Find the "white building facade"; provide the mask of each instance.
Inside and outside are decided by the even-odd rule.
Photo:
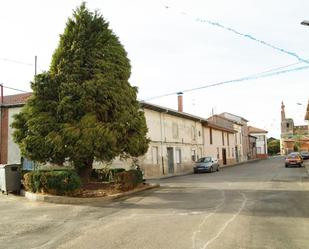
[[[266,158],[268,157],[267,138],[267,131],[262,129],[250,126],[248,127],[249,131],[249,134],[252,136],[256,137],[256,157],[259,158]]]

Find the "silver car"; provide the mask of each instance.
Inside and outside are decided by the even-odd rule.
[[[207,172],[219,171],[220,167],[218,160],[218,159],[211,157],[201,157],[196,163],[193,169],[194,171],[194,173]]]

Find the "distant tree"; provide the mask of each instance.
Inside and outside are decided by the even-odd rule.
[[[73,12],[73,17],[68,19],[64,32],[60,37],[60,43],[53,55],[49,71],[39,74],[31,84],[33,94],[20,113],[16,115],[12,127],[15,128],[14,139],[19,145],[23,155],[32,160],[40,162],[62,164],[67,160],[73,164],[85,182],[89,180],[92,166],[94,160],[103,161],[109,161],[120,155],[124,157],[129,156],[136,157],[146,153],[149,141],[146,137],[147,129],[144,113],[140,110],[140,106],[137,100],[137,88],[130,85],[128,81],[131,71],[130,63],[125,50],[100,13],[96,11],[92,13],[86,7],[84,2]]]
[[[300,144],[297,140],[294,144],[293,148],[295,152],[301,151],[300,150]]]
[[[272,139],[269,141],[268,139],[268,146],[267,144],[268,150],[268,154],[273,155],[274,155],[280,152],[280,140],[278,139]]]
[[[274,140],[278,140],[276,138],[272,137],[271,137],[267,139],[267,142],[270,142]]]

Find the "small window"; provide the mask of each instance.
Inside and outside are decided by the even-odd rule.
[[[234,157],[234,148],[232,148],[232,157]]]
[[[152,163],[155,164],[159,164],[158,148],[159,147],[153,146],[152,148]]]
[[[264,136],[262,135],[258,136],[257,137],[259,141],[264,141]]]
[[[229,147],[229,133],[227,133],[227,144]]]
[[[288,122],[286,126],[287,126],[288,129],[289,127],[289,123]]]
[[[176,164],[181,164],[181,149],[176,149]]]
[[[218,146],[217,149],[217,159],[220,159],[220,154]]]

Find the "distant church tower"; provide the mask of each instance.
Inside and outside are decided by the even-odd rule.
[[[293,119],[288,118],[288,119],[286,118],[285,111],[285,106],[282,100],[281,107],[281,138],[289,138],[293,136],[294,130],[294,124]]]
[[[282,100],[281,107],[281,122],[285,120],[285,106]]]

